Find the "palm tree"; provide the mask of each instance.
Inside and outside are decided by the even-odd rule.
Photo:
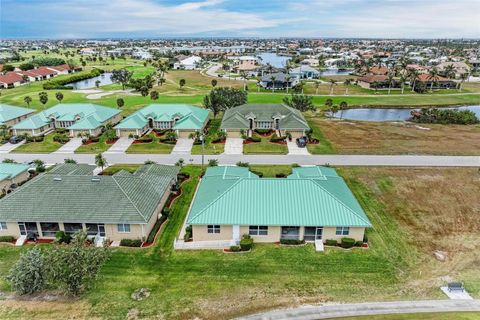
[[[272,92],[274,92],[275,88],[275,84],[276,76],[272,75],[270,78],[272,82]]]
[[[185,85],[186,83],[186,80],[184,79],[180,79],[179,82],[179,86],[181,90]]]
[[[455,78],[455,73],[456,69],[453,64],[448,64],[444,69],[444,73],[447,78]]]
[[[345,95],[348,95],[349,86],[352,82],[352,79],[347,79],[344,81],[345,89]]]
[[[261,85],[260,85],[262,81],[259,79],[257,81],[257,92],[261,91],[260,90]]]
[[[96,163],[97,167],[101,167],[103,172],[105,166],[107,166],[107,162],[106,160],[101,153],[97,153],[95,157],[95,165]]]
[[[463,83],[467,80],[469,79],[469,75],[468,73],[464,73],[460,75],[461,83],[460,81],[459,87],[460,92],[462,89]]]
[[[64,97],[62,93],[63,92],[57,92],[55,95],[57,100],[61,103],[61,101],[62,101]]]
[[[394,76],[393,73],[389,72],[388,75],[388,82],[389,86],[388,89],[388,93],[390,96],[391,88],[392,84],[394,80]]]
[[[318,91],[320,84],[320,82],[319,81],[315,81],[315,94],[318,95]]]
[[[216,79],[212,79],[211,82],[212,87],[215,88],[217,84],[218,83]]]
[[[248,80],[248,76],[246,72],[245,71],[241,71],[241,73],[240,74],[242,79],[244,80],[243,83],[244,86],[243,86],[244,91],[246,91],[246,81]]]
[[[400,80],[401,90],[401,94],[404,94],[404,91],[406,79],[405,75],[401,74],[400,77],[399,82]]]
[[[433,84],[438,81],[439,77],[439,73],[437,68],[435,67],[429,70],[428,80],[429,79],[430,81],[430,90],[432,93],[433,89]]]
[[[410,69],[408,72],[410,73],[408,75],[412,88],[411,92],[414,92],[415,88],[416,82],[419,76],[419,72],[418,71],[414,69]]]
[[[348,106],[347,102],[346,101],[342,101],[339,105],[340,113],[340,119],[342,119],[343,115],[343,110],[345,110]]]
[[[286,83],[287,85],[286,90],[287,95],[289,90],[289,85],[291,78],[291,77],[288,73],[285,77]]]
[[[333,95],[333,88],[336,84],[336,81],[334,79],[330,79],[330,95]]]
[[[32,98],[29,96],[25,96],[24,98],[24,102],[27,104],[28,108],[31,102],[32,102]]]
[[[332,109],[331,108],[333,105],[333,100],[331,99],[327,99],[325,103],[325,105],[328,109]]]

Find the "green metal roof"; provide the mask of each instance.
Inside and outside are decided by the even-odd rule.
[[[170,183],[176,179],[179,168],[170,166],[156,165],[149,165],[159,167],[137,175],[94,176],[86,174],[74,174],[73,165],[61,165],[57,172],[68,172],[64,174],[60,174],[55,171],[40,175],[0,200],[0,220],[5,221],[73,222],[110,223],[144,223],[148,222],[165,193],[169,191]],[[86,166],[78,169],[79,172],[86,170]]]
[[[287,179],[281,178],[260,178],[249,171],[248,168],[215,167],[207,169],[198,189],[187,220],[189,224],[198,225],[214,224],[239,225],[318,226],[337,226],[370,227],[371,225],[363,210],[343,180],[333,169],[324,167],[314,168],[294,168],[292,174]]]
[[[25,164],[9,163],[0,163],[0,181],[2,181],[6,179],[10,179],[24,172],[29,169],[30,166]]]
[[[309,127],[301,112],[285,105],[279,104],[246,104],[226,110],[221,125],[221,129],[248,129],[249,123],[248,118],[253,117],[257,121],[273,121],[274,117],[280,117],[279,125],[281,129],[291,129],[308,130]]]
[[[2,125],[7,122],[13,119],[35,112],[35,110],[31,109],[4,104],[0,104],[0,125]]]
[[[75,121],[75,119],[79,117],[80,119],[67,129],[97,129],[101,124],[121,112],[116,109],[88,103],[69,103],[67,104],[58,104],[46,110],[40,112],[13,126],[14,129],[37,129],[49,123],[52,117],[59,121]]]
[[[209,115],[209,110],[190,105],[182,104],[151,104],[131,115],[114,127],[117,129],[140,129],[144,127],[148,124],[148,119],[151,118],[155,121],[173,121],[174,117],[178,116],[180,118],[172,129],[202,129]]]

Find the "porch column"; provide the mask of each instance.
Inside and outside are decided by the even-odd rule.
[[[240,225],[233,225],[232,228],[232,240],[237,244],[239,243],[240,239]]]

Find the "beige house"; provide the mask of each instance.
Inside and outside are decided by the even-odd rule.
[[[9,163],[0,163],[0,197],[1,197],[13,191],[20,184],[28,180],[30,176],[29,170],[30,166],[25,164]]]
[[[125,171],[121,171],[112,176],[95,176],[91,174],[96,166],[71,164],[62,164],[45,174],[40,175],[0,200],[0,222],[3,226],[0,230],[0,236],[9,235],[17,238],[34,236],[45,239],[53,239],[58,231],[72,234],[80,230],[86,230],[88,234],[112,241],[119,241],[123,239],[140,239],[145,241],[161,213],[171,193],[172,186],[176,184],[179,168],[174,166],[154,165],[156,164],[142,166],[133,174]]]
[[[4,125],[8,128],[24,120],[35,112],[35,110],[26,108],[20,107],[4,104],[0,104],[0,126]]]

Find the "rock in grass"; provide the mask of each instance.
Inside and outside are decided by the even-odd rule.
[[[436,250],[434,253],[435,256],[437,260],[444,262],[447,258],[446,253],[444,251]]]
[[[146,288],[139,288],[132,293],[131,297],[133,300],[140,301],[150,296],[150,289]]]

